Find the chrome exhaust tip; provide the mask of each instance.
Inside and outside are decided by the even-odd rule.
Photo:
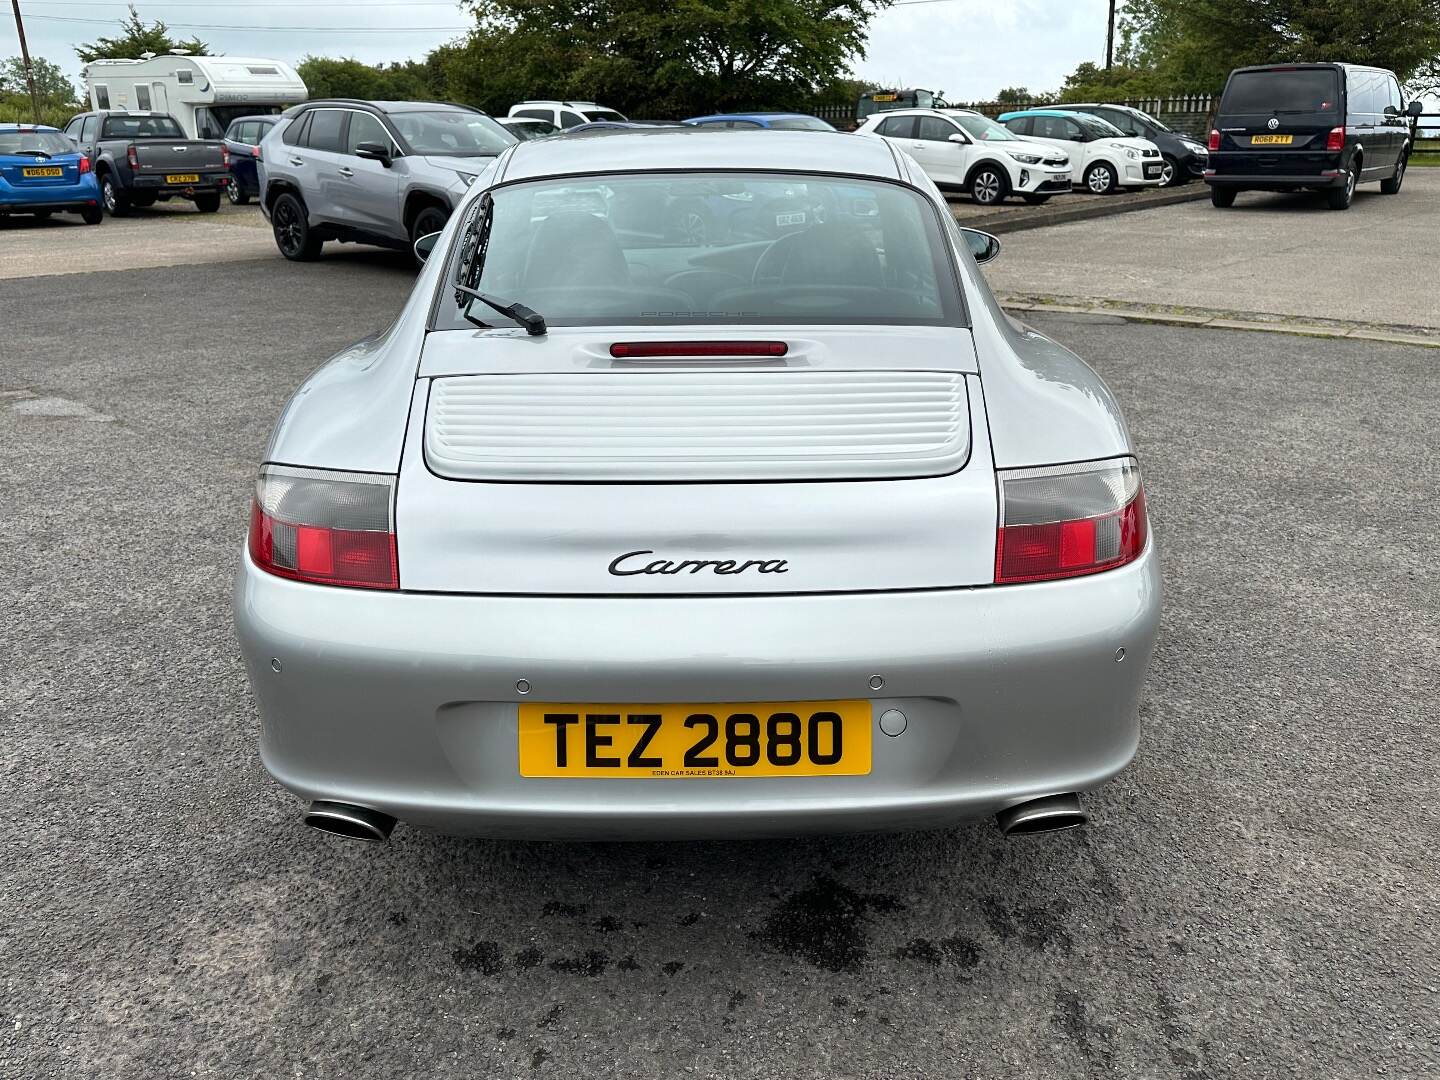
[[[1050,832],[1081,826],[1088,822],[1088,816],[1081,803],[1079,796],[1074,793],[1063,793],[1031,800],[1006,809],[996,815],[996,823],[1006,836]]]
[[[304,824],[319,831],[346,838],[373,843],[382,843],[387,841],[396,823],[396,818],[372,809],[345,803],[318,800],[310,803],[303,817]]]

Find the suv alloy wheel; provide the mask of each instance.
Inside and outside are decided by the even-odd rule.
[[[985,165],[980,167],[972,177],[970,184],[970,193],[973,200],[980,205],[989,206],[1003,202],[1008,192],[1008,180],[995,166]]]
[[[312,232],[308,224],[307,211],[298,197],[286,191],[277,198],[272,208],[272,226],[278,249],[285,258],[294,261],[313,261],[319,257],[324,242]]]

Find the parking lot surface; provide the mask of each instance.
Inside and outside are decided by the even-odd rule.
[[[1361,185],[1350,210],[1334,213],[1317,194],[1242,193],[1233,208],[1221,211],[1204,200],[1004,236],[1005,255],[986,272],[996,290],[1004,295],[1100,299],[1327,319],[1347,319],[1391,325],[1440,328],[1440,276],[1436,272],[1435,242],[1440,232],[1440,169],[1411,169],[1398,196],[1381,195],[1376,184]]]
[[[930,833],[742,843],[532,844],[450,839],[402,826],[386,848],[361,847],[302,829],[298,803],[267,780],[256,757],[257,721],[230,628],[229,597],[254,471],[277,411],[302,377],[333,350],[385,324],[412,281],[403,258],[352,249],[306,267],[272,259],[146,271],[17,280],[0,288],[0,472],[5,478],[5,632],[0,641],[0,767],[9,815],[0,843],[0,1072],[7,1077],[650,1077],[1321,1078],[1440,1076],[1440,986],[1436,686],[1440,673],[1437,365],[1427,349],[1052,317],[1036,324],[1089,357],[1124,402],[1143,458],[1167,588],[1165,622],[1143,707],[1145,733],[1137,765],[1092,799],[1089,830],[1006,841],[989,823]],[[123,295],[125,320],[88,344],[71,332],[69,312],[112,312]]]
[[[190,203],[178,200],[135,211],[128,218],[107,218],[101,226],[85,226],[75,214],[57,214],[45,221],[26,216],[0,219],[0,280],[110,270],[141,270],[157,267],[274,257],[276,248],[269,227],[256,206],[235,207],[224,201],[218,214],[200,214]]]

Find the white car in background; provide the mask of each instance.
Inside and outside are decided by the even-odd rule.
[[[1002,114],[999,119],[1008,129],[1021,138],[1064,148],[1071,158],[1073,182],[1096,194],[1109,193],[1123,187],[1161,186],[1165,178],[1164,162],[1159,148],[1150,140],[1128,136],[1107,121],[1092,115],[1060,109],[1028,109]]]
[[[906,109],[871,114],[855,133],[882,138],[912,156],[939,188],[964,189],[980,205],[997,205],[1012,193],[1035,205],[1046,202],[1052,195],[1071,191],[1071,167],[1067,153],[1058,146],[1046,146],[1019,138],[1002,125],[977,112],[955,109]]]
[[[532,100],[519,103],[510,108],[506,119],[529,119],[546,121],[562,130],[588,123],[599,121],[626,121],[627,117],[617,111],[592,102],[541,100]]]

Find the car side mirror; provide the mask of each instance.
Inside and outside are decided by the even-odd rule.
[[[955,132],[948,136],[948,142],[965,145],[969,143],[969,139],[964,135],[958,132]]]
[[[378,161],[387,168],[391,166],[391,157],[389,148],[382,144],[371,142],[363,142],[356,145],[354,152],[357,157]]]
[[[428,260],[441,236],[441,232],[437,231],[423,235],[414,242],[413,248],[416,259],[422,264]]]
[[[994,260],[999,255],[1001,248],[1001,242],[997,237],[989,233],[974,229],[962,227],[961,231],[970,252],[978,264],[984,264]]]
[[[1417,100],[1412,100],[1407,107],[1405,115],[1413,118],[1421,116],[1423,112],[1423,103]]]
[[[1386,117],[1396,117],[1401,115],[1399,110],[1392,104],[1388,104],[1384,106],[1383,113]]]

